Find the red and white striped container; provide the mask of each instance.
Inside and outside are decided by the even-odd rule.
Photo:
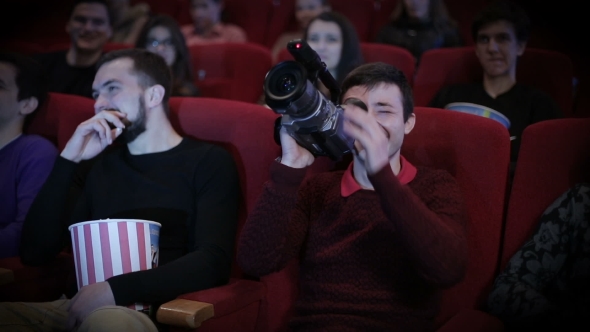
[[[159,253],[159,235],[161,224],[153,221],[134,219],[103,219],[72,224],[69,228],[72,240],[78,289],[90,284],[103,281],[113,276],[126,273],[154,268],[158,265]],[[148,304],[137,303],[129,307],[138,310],[144,310],[149,308]]]

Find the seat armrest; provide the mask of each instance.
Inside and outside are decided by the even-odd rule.
[[[462,331],[477,332],[500,332],[504,331],[504,324],[496,317],[482,311],[473,309],[463,309],[455,315],[439,328],[438,327],[437,332],[458,332]]]
[[[196,328],[200,326],[202,322],[214,316],[214,308],[213,304],[182,299],[175,299],[160,306],[156,315],[158,322],[165,324],[181,327],[192,328]]]
[[[229,283],[225,285],[182,295],[171,301],[160,306],[156,315],[158,322],[175,326],[182,327],[192,328],[200,326],[202,322],[215,316],[220,317],[225,316],[238,311],[255,302],[260,302],[264,297],[266,292],[266,288],[261,282],[241,279],[231,279]]]
[[[8,284],[12,282],[14,282],[14,274],[12,270],[4,268],[0,268],[0,285],[3,285]]]

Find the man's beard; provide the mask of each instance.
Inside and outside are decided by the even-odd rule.
[[[125,129],[123,133],[123,138],[127,144],[131,143],[141,134],[146,131],[146,121],[147,123],[146,114],[146,110],[144,100],[139,96],[139,108],[137,118],[133,121],[132,121],[130,126]]]

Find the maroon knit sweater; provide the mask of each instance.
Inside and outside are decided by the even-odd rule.
[[[295,305],[296,313],[289,325],[295,331],[431,331],[438,310],[439,290],[456,284],[464,275],[467,259],[467,248],[465,232],[466,216],[460,191],[454,179],[447,172],[419,167],[416,177],[407,185],[401,185],[389,166],[369,178],[376,191],[361,190],[348,197],[342,197],[340,184],[343,172],[324,173],[313,177],[299,188],[304,178],[306,169],[294,169],[274,162],[271,168],[271,178],[242,231],[238,246],[238,262],[244,271],[252,275],[261,276],[280,270],[293,258],[300,258],[300,294]]]

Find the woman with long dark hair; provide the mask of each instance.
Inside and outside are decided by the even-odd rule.
[[[163,14],[153,16],[145,25],[142,30],[135,45],[138,48],[146,49],[163,57],[170,68],[173,76],[172,96],[199,96],[200,92],[194,84],[194,79],[192,65],[190,58],[190,54],[183,35],[176,20],[168,15]]]
[[[364,63],[358,36],[354,27],[350,21],[343,15],[332,10],[331,12],[323,12],[311,20],[304,34],[304,38],[312,49],[316,51],[333,77],[340,84],[347,74],[355,68]],[[325,86],[318,81],[318,88],[327,96],[329,96],[329,92]]]

